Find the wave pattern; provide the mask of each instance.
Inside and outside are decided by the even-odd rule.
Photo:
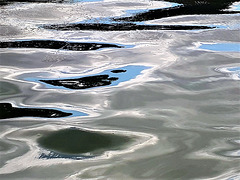
[[[98,1],[93,0],[75,1],[13,1],[0,3],[2,15],[0,30],[1,79],[0,84],[0,179],[187,179],[239,179],[239,114],[239,27],[236,23],[239,19],[238,11],[231,7],[236,4],[234,0],[170,0],[170,2],[156,1]]]

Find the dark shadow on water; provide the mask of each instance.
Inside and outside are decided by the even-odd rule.
[[[63,158],[78,159],[82,159],[91,158],[102,154],[107,151],[118,150],[122,150],[123,146],[134,140],[126,136],[122,136],[111,133],[105,133],[90,131],[82,130],[75,128],[68,128],[70,129],[65,129],[48,133],[43,135],[37,141],[40,146],[41,147],[49,151],[49,153],[41,153],[40,158],[50,159],[51,158]]]
[[[236,11],[222,11],[228,8],[232,3],[237,2],[236,0],[167,0],[170,2],[176,3],[180,3],[180,5],[174,7],[149,10],[142,13],[137,13],[136,15],[128,17],[113,18],[114,21],[123,21],[134,22],[145,21],[164,18],[169,17],[184,15],[197,15],[218,14],[225,14],[240,13]]]
[[[0,0],[0,6],[2,5],[6,5],[17,2],[35,3],[69,3],[84,2],[88,2],[103,1],[101,0],[6,0],[8,1],[4,0]]]
[[[115,73],[122,73],[128,71],[126,70],[120,69],[118,70],[113,70],[110,72]]]
[[[0,119],[14,118],[19,117],[36,117],[53,118],[57,118],[71,116],[72,114],[73,113],[68,113],[57,110],[51,109],[46,109],[28,108],[23,108],[11,107],[13,106],[9,103],[0,103]]]
[[[177,3],[182,3],[178,5],[174,4],[172,7],[155,9],[148,10],[134,14],[130,16],[124,17],[106,18],[106,20],[102,19],[99,23],[97,19],[96,20],[98,23],[94,23],[94,19],[90,20],[86,22],[63,24],[44,25],[43,28],[50,29],[65,31],[74,30],[83,30],[106,31],[121,31],[144,30],[190,30],[211,29],[215,27],[211,26],[201,26],[179,25],[151,25],[141,24],[138,22],[143,22],[151,20],[177,16],[186,15],[200,15],[223,14],[227,14],[240,13],[237,11],[224,11],[232,4],[238,1],[234,0],[185,0],[170,0],[170,2]]]
[[[0,42],[0,48],[37,48],[54,49],[65,50],[78,51],[82,51],[97,50],[103,48],[121,48],[124,46],[114,45],[116,44],[98,43],[89,43],[71,42],[64,41],[48,40],[23,40],[25,41],[20,41],[4,42]]]
[[[36,3],[55,3],[56,2],[61,3],[65,1],[63,0],[0,0],[0,7],[2,5],[6,5],[16,2],[21,2]]]
[[[42,82],[56,86],[62,86],[66,88],[73,89],[85,89],[102,86],[106,86],[109,85],[114,81],[118,80],[118,78],[114,77],[109,77],[109,75],[99,75],[97,76],[92,76],[75,79],[71,79],[55,80],[39,80]]]
[[[96,87],[107,86],[115,86],[122,82],[125,82],[130,80],[136,78],[136,76],[140,75],[143,70],[151,68],[146,66],[129,65],[121,68],[106,70],[101,73],[92,76],[80,77],[73,78],[69,79],[63,79],[45,80],[36,80],[42,82],[48,85],[51,85],[50,87],[48,86],[48,88],[52,88],[51,86],[53,86],[55,87],[53,88],[60,88],[75,89],[73,90],[80,89],[87,89]],[[29,79],[27,79],[33,81],[37,81],[35,80]]]
[[[51,25],[47,25],[43,26],[44,28],[49,29],[59,30],[63,31],[76,30],[86,30],[105,31],[123,31],[142,30],[190,30],[207,29],[211,29],[214,27],[206,26],[197,26],[177,25],[141,25],[134,23],[114,23],[110,24],[98,23],[75,23],[71,24],[63,24]]]

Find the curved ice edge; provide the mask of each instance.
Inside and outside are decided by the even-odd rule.
[[[20,139],[14,138],[7,138],[10,140],[18,140],[25,141],[26,143],[29,147],[30,151],[23,155],[19,157],[10,160],[6,162],[4,166],[0,168],[0,174],[8,174],[16,172],[26,170],[24,169],[30,168],[34,166],[47,166],[61,164],[69,164],[77,160],[71,159],[60,158],[54,159],[41,159],[39,158],[42,153],[47,151],[39,147],[38,146],[37,142],[33,140],[29,140],[18,138]],[[117,135],[127,136],[132,137],[136,137],[137,141],[136,142],[135,141],[133,147],[131,143],[130,143],[129,147],[123,150],[119,150],[107,151],[103,154],[94,158],[82,159],[78,160],[81,161],[87,161],[92,162],[103,159],[108,159],[113,157],[116,156],[124,154],[131,153],[141,148],[152,145],[156,144],[159,139],[156,135],[140,132],[135,132],[120,130],[105,130],[85,128],[78,128],[80,129],[88,131],[104,133],[114,133]],[[38,127],[42,129],[47,126],[50,130],[51,129],[59,130],[63,127],[61,126],[57,128],[52,126],[46,125],[46,126],[42,127],[44,126]],[[73,126],[66,126],[64,128],[70,128]],[[5,136],[9,135],[5,132]],[[14,130],[18,132],[19,129]],[[13,131],[10,132],[13,133]]]

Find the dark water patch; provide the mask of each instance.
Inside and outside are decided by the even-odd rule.
[[[42,26],[47,29],[51,29],[65,31],[87,30],[104,31],[123,31],[142,30],[190,30],[207,29],[211,29],[215,27],[207,26],[197,26],[189,25],[191,26],[185,25],[147,25],[132,23],[114,23],[114,22],[110,24],[98,23],[80,23],[64,24],[48,25]]]
[[[127,71],[127,70],[120,69],[118,70],[113,70],[110,72],[115,73],[123,73]]]
[[[187,1],[181,0],[168,0],[171,2],[178,3],[182,3],[182,5],[167,8],[155,9],[140,13],[137,14],[133,16],[127,17],[113,18],[114,21],[119,21],[138,22],[145,21],[164,18],[169,17],[171,17],[183,15],[197,15],[218,14],[226,14],[239,13],[236,11],[222,11],[228,8],[232,3],[237,2],[236,0],[218,0],[220,1],[214,0],[185,0]]]
[[[53,118],[58,118],[63,117],[70,116],[73,114],[71,113],[63,112],[58,110],[50,109],[46,109],[28,108],[20,108],[14,107],[9,103],[0,103],[0,119],[14,118],[19,117],[36,117]]]
[[[198,48],[203,49],[213,51],[230,52],[240,52],[240,43],[217,43],[213,44],[203,44]]]
[[[42,82],[53,85],[54,86],[62,86],[69,89],[85,89],[102,86],[106,86],[111,84],[113,80],[114,81],[115,81],[119,78],[113,77],[109,77],[109,75],[99,75],[95,76],[92,76],[75,79],[71,79],[55,80],[39,80]]]
[[[103,133],[90,131],[82,130],[75,128],[71,128],[69,129],[65,129],[48,133],[43,135],[37,141],[40,146],[51,152],[49,154],[43,153],[39,158],[63,158],[80,159],[94,157],[102,154],[107,151],[118,150],[122,150],[123,146],[132,141],[129,137],[117,135],[113,133]]]
[[[6,5],[17,2],[21,2],[36,3],[57,3],[55,2],[61,3],[65,1],[63,0],[1,0],[0,3],[0,5]]]
[[[149,25],[139,23],[151,20],[177,16],[186,15],[204,15],[223,14],[227,14],[240,13],[236,10],[225,10],[231,5],[235,2],[238,2],[235,0],[225,0],[227,1],[219,0],[221,1],[212,0],[214,1],[206,0],[195,1],[191,0],[187,1],[177,0],[173,0],[172,6],[167,8],[163,8],[147,10],[136,10],[132,11],[130,10],[125,12],[131,12],[129,16],[125,17],[117,17],[109,18],[111,17],[101,19],[97,18],[88,20],[85,22],[65,24],[46,25],[42,26],[47,29],[62,30],[62,31],[81,30],[109,31],[120,31],[143,30],[187,30],[208,29],[212,29],[212,26],[201,26],[179,25]]]
[[[5,42],[0,42],[0,48],[35,48],[54,49],[65,50],[78,51],[82,51],[97,50],[103,48],[121,48],[124,46],[114,45],[116,44],[98,43],[90,43],[70,42],[65,41],[47,40],[22,40],[24,41],[17,40],[19,41]]]
[[[78,77],[69,79],[65,79],[45,80],[37,80],[38,81],[43,82],[49,85],[52,85],[49,87],[48,85],[48,88],[56,87],[61,88],[61,87],[69,89],[87,89],[96,87],[107,86],[115,86],[122,82],[125,82],[135,78],[139,75],[140,75],[143,70],[151,68],[146,66],[129,65],[121,68],[106,70],[100,73],[93,76],[82,77]],[[36,80],[28,79],[28,80],[32,81],[36,81]]]
[[[2,5],[6,5],[17,2],[21,2],[34,3],[70,3],[85,2],[92,2],[103,1],[101,0],[10,0],[4,1],[6,0],[1,0],[0,2],[0,6]]]

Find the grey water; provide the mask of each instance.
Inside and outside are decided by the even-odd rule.
[[[160,180],[185,179],[240,180],[240,36],[240,2],[232,0],[194,1],[171,0],[171,2],[163,1],[137,0],[130,1],[122,0],[80,0],[74,1],[15,0],[0,2],[0,128],[0,179],[57,179],[95,179]]]

